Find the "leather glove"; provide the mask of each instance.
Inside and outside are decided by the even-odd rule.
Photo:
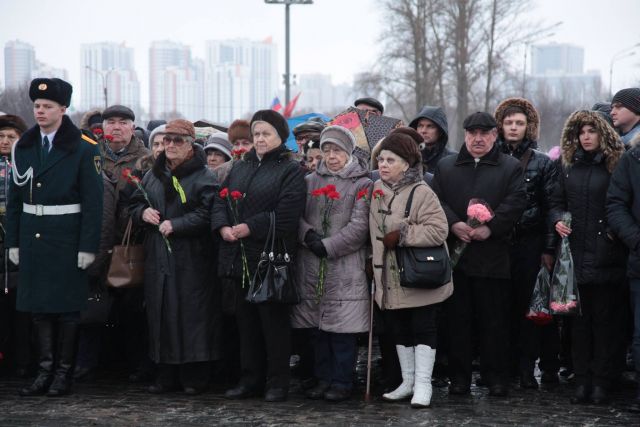
[[[311,243],[322,240],[322,236],[314,230],[310,228],[305,235],[304,242],[309,248],[311,244]]]
[[[316,240],[308,244],[310,250],[317,256],[321,258],[325,257],[327,256],[327,252],[325,247],[321,240]]]
[[[383,244],[385,248],[389,249],[393,249],[398,245],[400,238],[400,230],[396,230],[386,234],[383,239]]]
[[[93,263],[95,259],[95,254],[91,253],[83,252],[78,252],[78,268],[79,268],[83,270],[88,269],[89,265]]]
[[[17,266],[19,263],[19,248],[9,248],[9,253],[8,255],[11,262]]]

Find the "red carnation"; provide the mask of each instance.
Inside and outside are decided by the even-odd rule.
[[[366,188],[364,188],[357,193],[356,200],[360,200],[362,199],[366,200],[368,195],[368,189]]]
[[[320,188],[312,191],[311,194],[312,196],[317,197],[321,196],[325,194],[324,188]]]
[[[226,199],[228,197],[229,193],[229,192],[228,188],[224,187],[219,193],[219,195],[222,199]]]
[[[128,168],[126,168],[122,170],[122,178],[126,180],[128,183],[133,184],[140,182],[140,179],[132,173],[132,169]]]
[[[325,185],[324,189],[327,194],[331,192],[335,192],[336,190],[336,186],[332,184],[330,184],[326,186]]]
[[[114,139],[112,135],[104,135],[104,139],[111,142]]]
[[[373,191],[373,197],[376,199],[384,198],[384,192],[380,189]]]
[[[239,191],[235,190],[230,193],[232,199],[234,200],[238,200],[243,198],[243,194]]]
[[[96,128],[91,131],[95,134],[93,135],[101,135],[103,134],[103,130],[100,128]]]
[[[243,148],[239,148],[231,151],[231,153],[234,159],[238,159],[242,157],[243,154],[247,152],[247,150]]]
[[[327,193],[327,197],[330,199],[334,200],[338,200],[340,197],[340,193],[336,191],[331,191]]]

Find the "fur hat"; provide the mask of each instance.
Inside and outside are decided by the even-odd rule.
[[[387,150],[392,152],[407,161],[407,162],[411,168],[421,163],[421,154],[417,144],[415,143],[414,139],[407,135],[402,133],[393,133],[393,132],[386,136],[380,145],[380,152],[383,150]]]
[[[206,154],[209,150],[216,150],[224,154],[229,161],[232,157],[231,152],[233,148],[232,144],[229,142],[227,133],[219,132],[213,134],[208,138],[204,148]]]
[[[412,138],[417,145],[418,145],[420,149],[424,149],[424,140],[422,137],[414,128],[410,127],[403,126],[395,129],[390,132],[389,135],[396,134],[403,134],[408,136]]]
[[[0,115],[0,129],[9,128],[15,129],[21,136],[27,130],[27,126],[25,122],[19,117],[15,115]]]
[[[289,135],[289,129],[288,124],[285,118],[279,113],[272,110],[269,109],[265,110],[260,110],[256,112],[253,116],[251,120],[251,131],[254,127],[257,122],[265,122],[271,125],[276,131],[278,135],[283,143],[288,139]]]
[[[174,119],[176,120],[169,121],[166,125],[165,132],[168,134],[174,134],[178,135],[189,136],[195,139],[195,128],[193,124],[189,121],[182,119]]]
[[[640,88],[626,88],[617,92],[612,99],[611,104],[619,103],[637,115],[640,115]]]
[[[348,129],[341,126],[328,126],[320,133],[320,149],[322,149],[323,145],[327,143],[332,143],[336,145],[344,151],[351,155],[356,145],[356,141],[354,135]]]
[[[29,92],[30,99],[35,102],[36,99],[46,99],[54,101],[61,105],[69,107],[73,90],[72,85],[62,79],[54,78],[36,78],[31,81]]]
[[[233,144],[236,140],[241,139],[252,140],[251,135],[251,127],[249,121],[238,119],[233,121],[229,127],[227,132],[229,141]]]
[[[574,160],[574,156],[579,146],[579,135],[583,126],[590,125],[594,127],[599,136],[600,142],[600,149],[605,157],[606,161],[607,171],[612,172],[621,156],[626,151],[617,133],[599,113],[594,111],[581,110],[573,113],[566,121],[563,129],[561,141],[562,157],[562,164],[565,166],[571,166]]]
[[[527,118],[527,125],[525,135],[525,139],[532,141],[537,141],[539,137],[539,129],[540,121],[538,112],[531,102],[523,98],[509,98],[502,101],[497,107],[494,114],[495,119],[497,123],[498,134],[500,139],[504,139],[503,126],[503,122],[506,117],[507,110],[511,107],[516,107],[520,109]]]

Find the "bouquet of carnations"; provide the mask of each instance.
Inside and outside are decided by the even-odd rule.
[[[580,306],[578,288],[576,280],[573,260],[568,236],[562,238],[551,280],[551,288],[550,309],[553,314],[570,315],[578,314],[580,311]],[[563,216],[562,220],[569,228],[571,223],[571,213],[565,212]]]
[[[525,317],[538,325],[542,326],[549,323],[554,319],[549,310],[550,288],[550,273],[546,267],[542,266],[538,274],[531,300],[528,312]]]
[[[474,198],[469,201],[467,211],[467,219],[466,223],[472,228],[476,228],[490,221],[495,215],[488,203],[481,199]],[[454,245],[450,255],[450,260],[453,269],[456,266],[464,252],[468,244],[467,242],[458,240]]]
[[[329,185],[312,191],[311,195],[318,199],[322,199],[324,203],[321,211],[322,223],[322,238],[328,237],[330,226],[330,222],[329,217],[334,201],[340,199],[340,193],[336,191],[335,185],[329,184]],[[321,258],[320,263],[318,281],[316,285],[316,297],[319,299],[324,293],[324,284],[326,275],[327,263],[327,256]]]
[[[244,198],[244,194],[238,190],[231,191],[226,187],[219,192],[219,197],[227,202],[233,216],[234,226],[239,224],[239,220],[238,201]],[[244,289],[245,283],[250,283],[251,279],[249,271],[248,263],[244,246],[242,239],[240,239],[240,243],[242,267],[242,286]]]

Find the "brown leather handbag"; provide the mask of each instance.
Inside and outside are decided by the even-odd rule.
[[[110,264],[107,276],[107,283],[110,287],[117,288],[132,288],[142,286],[144,281],[144,250],[142,244],[130,244],[132,228],[132,220],[130,219],[124,234],[121,245],[114,246],[111,256]]]

